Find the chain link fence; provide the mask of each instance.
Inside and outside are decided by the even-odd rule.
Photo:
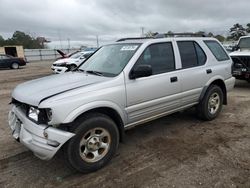
[[[57,51],[56,49],[24,49],[24,55],[27,61],[38,61],[55,60],[57,58],[61,57],[61,56]],[[80,49],[64,49],[60,51],[62,51],[66,54],[74,52]]]

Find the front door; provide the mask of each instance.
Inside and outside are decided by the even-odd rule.
[[[181,92],[181,88],[180,83],[178,79],[179,75],[175,69],[176,66],[175,61],[175,57],[172,42],[166,42],[160,43],[152,44],[146,48],[135,64],[133,68],[141,64],[146,64],[151,66],[153,72],[152,76],[135,79],[126,79],[127,104],[126,111],[128,115],[128,123],[133,123],[150,118],[162,115],[180,106],[180,98],[178,98],[178,94]]]

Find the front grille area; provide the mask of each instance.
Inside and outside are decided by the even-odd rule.
[[[12,99],[11,104],[12,104],[21,109],[21,110],[26,116],[28,118],[35,123],[38,124],[46,124],[48,123],[48,119],[45,109],[40,109],[39,108],[40,112],[38,115],[38,120],[37,122],[34,120],[30,118],[29,118],[28,113],[29,109],[31,106],[27,104],[21,102],[13,98]]]
[[[28,105],[17,100],[13,98],[12,99],[11,104],[12,104],[20,108],[21,108],[22,112],[23,111],[26,115],[29,108],[29,105]]]
[[[250,56],[235,56],[237,57],[232,57],[233,62],[235,63],[239,63],[243,64],[246,68],[250,68]]]

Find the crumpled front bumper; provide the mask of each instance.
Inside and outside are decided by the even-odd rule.
[[[35,123],[29,119],[27,117],[20,107],[13,105],[11,110],[9,113],[9,124],[12,130],[13,137],[18,140],[29,149],[39,158],[44,160],[48,160],[52,158],[61,147],[66,142],[75,135],[75,134],[44,125],[39,125]]]
[[[52,64],[51,68],[54,73],[59,74],[66,72],[68,69],[67,67],[53,65]]]

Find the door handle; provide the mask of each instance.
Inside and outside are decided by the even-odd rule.
[[[175,82],[179,81],[178,80],[178,78],[176,77],[171,77],[170,80],[172,83]]]
[[[206,70],[207,74],[211,74],[212,73],[212,69],[208,69]]]

